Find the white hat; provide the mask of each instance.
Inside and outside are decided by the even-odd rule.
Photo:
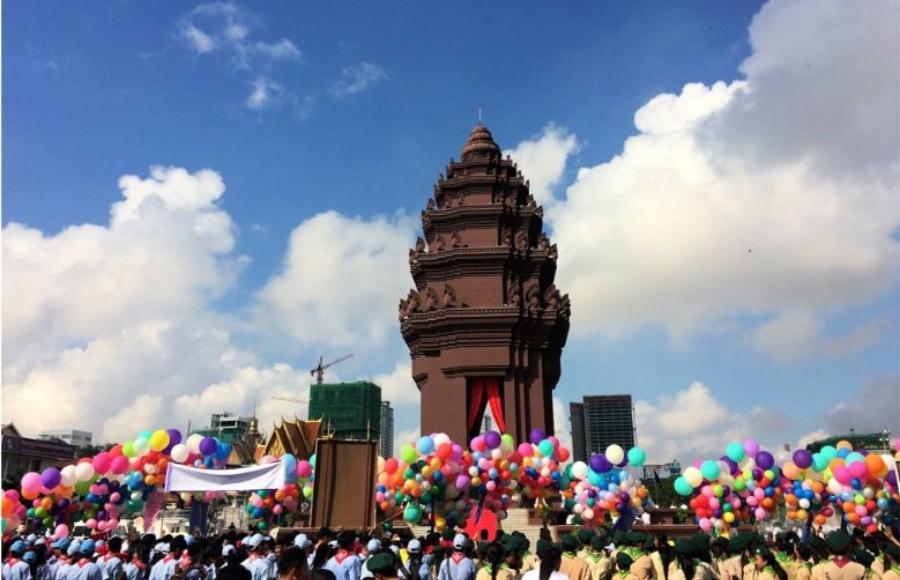
[[[257,548],[263,541],[263,537],[260,533],[256,533],[244,539],[244,545],[251,549]]]
[[[298,548],[302,550],[307,549],[312,546],[312,541],[308,538],[306,534],[301,533],[294,537],[293,544]]]
[[[222,557],[226,557],[236,552],[236,549],[234,545],[229,544],[225,544],[222,548]]]
[[[380,549],[381,545],[380,540],[374,538],[369,540],[366,546],[368,552],[373,553]]]
[[[467,547],[468,539],[465,535],[461,534],[457,534],[454,538],[453,545],[454,549],[461,550],[465,549]]]
[[[421,553],[422,548],[421,543],[418,539],[411,539],[407,546],[407,551],[411,553],[417,554]]]

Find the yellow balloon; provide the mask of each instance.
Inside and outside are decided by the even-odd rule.
[[[170,437],[167,431],[163,430],[158,430],[153,432],[150,438],[150,448],[155,451],[161,451],[168,447],[170,441]]]

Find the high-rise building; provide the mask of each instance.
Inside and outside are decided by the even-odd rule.
[[[47,440],[51,440],[56,439],[64,442],[77,448],[89,446],[92,444],[92,433],[90,432],[72,429],[63,429],[61,430],[48,430],[44,431],[39,434],[40,439]]]
[[[195,430],[194,432],[206,436],[215,437],[223,442],[232,443],[243,438],[247,434],[251,431],[251,427],[255,429],[256,421],[254,417],[239,417],[227,411],[210,415],[210,426]]]
[[[583,397],[582,403],[570,403],[570,419],[572,423],[573,455],[578,460],[585,460],[593,454],[604,452],[609,445],[617,444],[627,450],[635,445],[634,415],[631,395],[599,395]]]
[[[381,390],[379,386],[367,381],[359,381],[351,383],[315,384],[311,386],[308,420],[321,420],[323,432],[340,439],[374,440],[379,438],[381,433]]]
[[[389,401],[382,401],[381,406],[380,444],[380,455],[386,458],[393,457],[394,427],[394,411]]]
[[[586,461],[584,426],[584,404],[572,402],[570,405],[570,414],[572,445],[572,455],[573,461]]]

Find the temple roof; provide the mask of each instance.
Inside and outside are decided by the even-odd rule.
[[[461,156],[464,161],[469,155],[474,154],[484,155],[492,152],[496,153],[500,153],[500,147],[494,142],[491,132],[479,122],[472,130],[467,141],[463,147]]]

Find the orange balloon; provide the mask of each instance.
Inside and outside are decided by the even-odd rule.
[[[819,514],[815,516],[814,520],[817,525],[823,525],[826,523],[827,519],[824,515],[820,514]]]
[[[2,516],[7,517],[12,514],[14,507],[13,501],[9,498],[3,496],[2,503]]]
[[[887,472],[885,463],[879,455],[872,453],[865,456],[864,460],[869,470],[870,475],[876,477],[880,477]]]

